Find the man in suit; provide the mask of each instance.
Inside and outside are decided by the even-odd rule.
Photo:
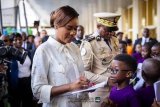
[[[82,25],[78,25],[77,28],[77,33],[73,41],[75,44],[78,44],[76,45],[80,47],[84,34],[84,27]]]
[[[28,51],[31,51],[32,49],[32,44],[31,43],[27,41],[27,36],[25,32],[22,32],[21,36],[22,35],[23,44],[22,42],[22,47]]]
[[[148,28],[144,28],[142,35],[143,35],[142,38],[137,38],[139,39],[135,40],[134,46],[134,50],[135,52],[135,47],[137,44],[141,44],[142,46],[147,42],[152,42],[150,43],[154,44],[158,42],[157,40],[150,37],[149,38],[150,34],[149,29]]]
[[[97,30],[91,35],[89,35],[87,39],[83,41],[82,42],[80,47],[81,51],[81,54],[84,65],[86,71],[89,71],[86,73],[92,73],[92,75],[90,74],[86,75],[87,79],[96,83],[104,81],[106,81],[108,77],[109,79],[110,74],[108,71],[108,67],[110,66],[111,62],[114,57],[118,52],[118,41],[113,32],[117,30],[118,30],[117,23],[120,16],[119,14],[111,13],[97,13],[93,15],[97,18]],[[96,92],[89,93],[89,95],[90,99],[94,99],[96,101],[92,102],[90,101],[89,107],[100,107],[102,101],[106,96],[108,93],[109,89],[108,87],[106,88],[100,88],[95,91]],[[91,76],[90,77],[90,78],[87,77]],[[96,75],[98,76],[93,76]]]
[[[48,40],[49,37],[46,30],[42,30],[40,33],[40,37],[42,38],[42,43],[43,43]]]

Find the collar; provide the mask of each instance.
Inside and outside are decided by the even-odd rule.
[[[147,37],[149,38],[142,37],[143,40],[146,40],[144,39],[148,40],[151,38]]]
[[[100,35],[98,29],[97,31],[93,33],[93,35],[97,41],[101,41],[102,37]]]
[[[82,40],[76,37],[74,38],[78,41],[80,41]]]
[[[52,45],[54,45],[55,48],[60,52],[64,51],[62,50],[68,46],[66,45],[64,45],[59,42],[55,39],[55,36],[50,36],[52,37],[49,37],[47,41]]]

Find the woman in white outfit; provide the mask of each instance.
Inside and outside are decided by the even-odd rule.
[[[83,63],[81,59],[81,56],[78,48],[75,44],[71,42],[76,34],[76,31],[78,23],[78,15],[79,15],[72,7],[68,6],[62,6],[56,10],[51,13],[51,18],[50,20],[51,26],[55,28],[55,35],[50,36],[48,40],[46,42],[39,46],[35,53],[34,60],[33,58],[32,75],[32,90],[34,95],[38,100],[39,98],[39,103],[43,103],[43,107],[80,107],[82,106],[81,95],[83,94],[66,95],[67,92],[69,92],[80,89],[87,88],[88,81],[85,77],[81,76],[84,70]]]

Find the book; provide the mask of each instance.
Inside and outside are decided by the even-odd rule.
[[[158,81],[154,83],[154,85],[155,97],[156,101],[160,102],[160,81]]]

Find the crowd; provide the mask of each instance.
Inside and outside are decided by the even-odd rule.
[[[42,107],[160,107],[159,103],[155,98],[154,83],[160,80],[160,44],[156,39],[152,39],[148,28],[143,28],[142,37],[134,41],[127,37],[123,37],[124,33],[119,31],[119,33],[117,23],[121,15],[113,13],[97,13],[93,15],[96,17],[97,27],[96,31],[91,34],[85,35],[85,28],[77,22],[79,14],[71,6],[63,6],[51,12],[50,19],[50,24],[55,30],[55,35],[48,35],[47,30],[43,30],[40,32],[40,36],[32,35],[27,35],[26,32],[18,33],[13,33],[10,35],[1,35],[0,38],[6,46],[14,47],[23,53],[26,52],[28,53],[23,64],[14,58],[10,59],[10,62],[0,63],[0,107]],[[106,86],[95,90],[92,92],[87,92],[75,94],[70,94],[70,92],[77,90],[85,89],[95,84],[103,82],[103,80],[107,82]]]

